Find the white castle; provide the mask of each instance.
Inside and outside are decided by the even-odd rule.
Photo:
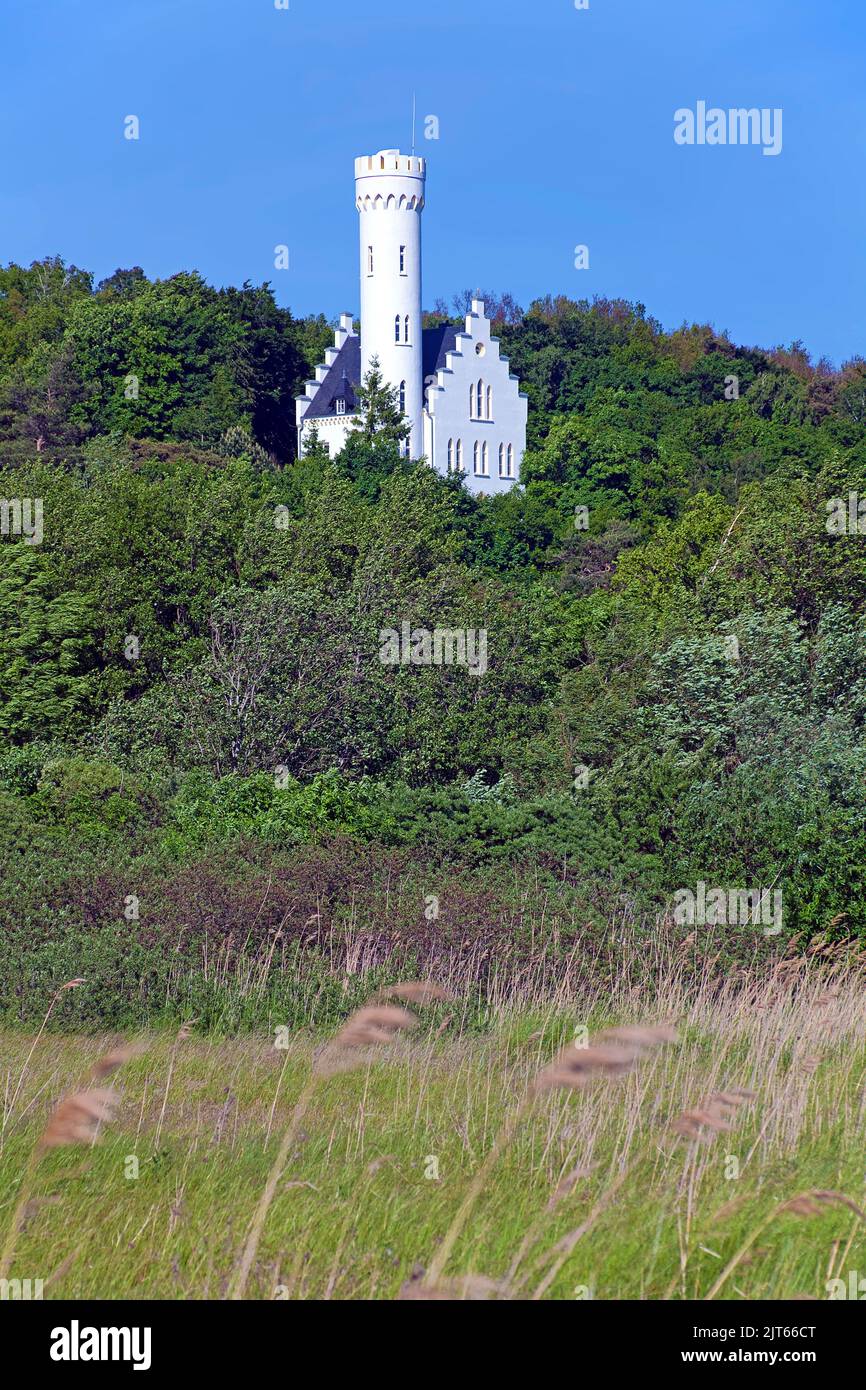
[[[356,206],[360,217],[361,334],[354,334],[352,314],[342,314],[333,346],[296,403],[299,456],[314,431],[333,457],[342,449],[350,429],[357,423],[357,389],[366,376],[373,358],[378,359],[384,380],[394,388],[411,429],[405,451],[412,458],[423,458],[441,473],[462,473],[477,494],[504,492],[517,482],[526,442],[527,400],[492,334],[483,301],[474,298],[463,332],[449,325],[422,330],[421,214],[425,205],[426,160],[390,149],[355,159]]]

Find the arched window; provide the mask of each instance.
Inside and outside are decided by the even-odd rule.
[[[474,418],[475,414],[475,388],[474,384],[471,384],[469,390],[469,404],[470,418]]]
[[[489,476],[489,450],[488,443],[485,441],[482,446],[482,466],[481,471],[483,476]]]
[[[474,472],[477,476],[480,472],[480,446],[477,440],[474,445],[474,455],[473,460]]]
[[[456,447],[456,470],[458,473],[463,471],[463,449],[462,440],[458,439]]]
[[[407,314],[404,321],[404,342],[408,344],[409,342],[409,317]]]
[[[395,318],[395,342],[398,343],[400,342],[400,328],[401,322],[399,313]]]
[[[509,444],[507,454],[507,477],[514,477],[514,449],[512,444]]]
[[[447,458],[447,469],[449,473],[453,472],[454,458],[453,438],[448,439]]]
[[[483,380],[479,380],[477,387],[477,404],[476,413],[478,419],[483,418],[484,394]]]
[[[492,386],[488,386],[486,396],[486,414],[488,419],[493,420],[493,390]]]
[[[368,245],[368,274],[371,275],[374,273],[374,260],[373,245]]]
[[[399,392],[399,406],[401,413],[405,414],[406,406],[406,382],[405,380],[400,383]]]
[[[499,477],[505,477],[505,448],[504,444],[500,443],[499,450]]]

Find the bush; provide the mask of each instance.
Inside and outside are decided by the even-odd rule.
[[[85,842],[100,840],[118,841],[154,824],[159,814],[158,802],[146,784],[113,763],[76,756],[46,762],[30,804],[37,817],[49,825],[57,827]]]

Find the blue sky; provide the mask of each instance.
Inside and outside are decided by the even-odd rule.
[[[839,361],[866,350],[866,89],[866,3],[855,0],[597,0],[579,12],[570,0],[295,0],[285,12],[269,0],[0,0],[0,263],[57,253],[101,276],[137,263],[152,277],[196,267],[214,285],[272,280],[278,300],[298,313],[358,311],[356,223],[352,183],[354,155],[410,144],[412,91],[418,92],[418,149],[428,157],[424,303],[478,285],[512,293],[524,305],[543,293],[639,299],[666,326],[708,320],[740,342],[770,346],[801,337],[813,353]],[[717,107],[783,108],[783,151],[774,159],[753,146],[677,146],[673,112],[701,101]],[[290,246],[290,270],[274,270],[274,246]],[[577,244],[590,246],[590,270],[573,268]],[[440,139],[423,139],[423,117],[438,116]],[[140,140],[124,140],[124,117],[140,118]]]

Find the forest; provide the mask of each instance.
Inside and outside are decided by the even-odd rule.
[[[744,347],[708,324],[665,331],[641,303],[543,298],[522,309],[507,293],[483,296],[531,408],[521,486],[492,499],[401,454],[390,393],[368,381],[364,423],[334,460],[318,447],[296,459],[293,400],[333,336],[326,316],[295,318],[266,285],[214,290],[194,271],[152,281],[136,266],[101,281],[57,257],[0,271],[0,1019],[32,1025],[54,991],[75,975],[93,980],[63,1005],[69,1026],[129,1027],[198,1015],[211,1028],[242,1031],[273,1015],[309,1014],[313,976],[317,1018],[343,1017],[348,959],[360,941],[366,974],[386,976],[414,963],[469,957],[482,992],[501,969],[541,962],[550,975],[578,941],[608,970],[620,969],[612,921],[648,938],[676,937],[675,896],[700,884],[780,892],[782,935],[772,939],[752,925],[695,927],[691,963],[721,956],[732,969],[803,943],[836,944],[866,938],[861,882],[866,846],[866,583],[859,499],[866,496],[866,363],[813,361],[806,346]],[[381,663],[380,633],[404,624],[485,631],[486,670]],[[282,959],[309,961],[310,975],[281,971],[263,992],[235,988],[241,965],[270,960],[277,942]],[[21,504],[39,499],[42,536],[21,534]],[[465,294],[432,309],[426,323],[459,322]],[[627,969],[650,968],[632,951]]]

